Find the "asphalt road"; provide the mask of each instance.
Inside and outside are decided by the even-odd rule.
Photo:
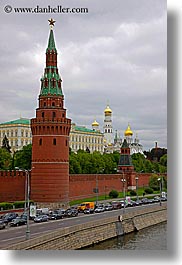
[[[76,217],[69,218],[65,218],[60,220],[49,220],[48,222],[40,223],[35,223],[32,221],[30,221],[30,238],[32,238],[37,237],[46,233],[50,233],[52,231],[62,228],[73,226],[78,224],[82,224],[88,222],[96,220],[103,219],[107,217],[111,217],[115,216],[122,215],[123,211],[123,209],[118,209],[120,210],[114,210],[106,212],[106,211],[102,213],[86,214],[81,213]],[[9,227],[7,226],[5,230],[0,230],[0,249],[3,249],[8,247],[9,246],[14,244],[25,240],[26,236],[26,225],[18,227]],[[156,204],[138,206],[136,207],[126,208],[125,210],[126,212],[135,210],[140,208],[141,207],[152,207],[158,204],[154,203]]]

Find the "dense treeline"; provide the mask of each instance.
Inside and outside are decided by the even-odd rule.
[[[81,150],[79,150],[76,154],[70,150],[70,155],[69,159],[70,165],[70,174],[109,174],[116,173],[120,155],[117,151],[112,154],[101,154],[98,152],[91,153]],[[13,154],[2,148],[0,148],[0,170],[8,170],[15,169],[15,167],[26,169],[31,169],[32,145],[28,145],[23,147],[23,149],[14,153]],[[134,166],[136,172],[157,173],[167,173],[167,154],[160,157],[159,162],[153,162],[147,159],[141,154],[132,154],[132,162]]]

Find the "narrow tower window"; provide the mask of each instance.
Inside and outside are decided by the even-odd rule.
[[[52,118],[55,118],[56,117],[56,113],[54,111],[52,114]]]
[[[42,138],[40,138],[39,141],[39,145],[42,145]]]
[[[53,141],[53,145],[56,145],[56,138],[54,138]]]

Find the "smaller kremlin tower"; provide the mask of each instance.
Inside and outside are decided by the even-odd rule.
[[[121,174],[121,179],[125,179],[127,185],[127,189],[133,190],[131,189],[136,189],[136,187],[135,182],[136,184],[135,178],[136,174],[134,170],[134,166],[133,166],[131,157],[130,152],[129,144],[127,143],[126,139],[124,139],[120,152],[120,157],[118,165],[118,173]]]

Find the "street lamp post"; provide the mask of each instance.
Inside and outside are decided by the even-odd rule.
[[[160,207],[162,204],[161,200],[162,194],[162,183],[161,178],[158,178],[159,183],[160,187]]]
[[[126,201],[125,194],[125,185],[126,179],[123,177],[121,180],[121,181],[123,185],[124,199],[124,203],[123,214],[125,211],[125,199]]]
[[[137,176],[135,177],[136,183],[136,188],[137,200],[138,202],[138,181],[139,177]]]
[[[27,215],[26,233],[26,240],[30,239],[30,231],[29,220],[29,216],[30,212],[29,214],[30,198],[30,181],[29,170],[23,169],[16,167],[15,169],[19,170],[20,171],[24,171],[26,175],[25,196],[25,211]]]

